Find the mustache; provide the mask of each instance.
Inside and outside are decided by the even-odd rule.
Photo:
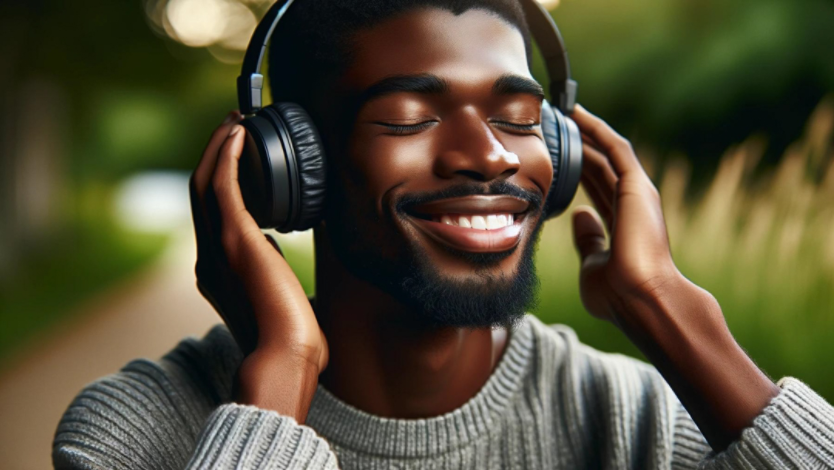
[[[527,190],[503,180],[497,180],[488,184],[471,182],[453,186],[437,191],[414,193],[403,195],[396,201],[395,209],[398,214],[407,214],[408,209],[417,205],[444,199],[474,195],[503,195],[515,197],[526,201],[530,204],[529,211],[533,212],[541,210],[543,203],[543,194],[539,191]]]

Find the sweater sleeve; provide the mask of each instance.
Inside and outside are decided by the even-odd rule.
[[[327,442],[321,438],[310,428],[299,424],[291,417],[280,415],[275,412],[245,405],[229,404],[220,407],[211,415],[201,433],[195,450],[186,469],[240,469],[312,469],[333,470],[337,469],[337,461]]]
[[[205,420],[200,399],[190,400],[180,391],[149,362],[134,361],[119,373],[99,380],[87,387],[77,396],[60,421],[53,443],[53,464],[56,469],[88,470],[99,469],[231,469],[337,469],[337,459],[328,444],[309,427],[297,424],[293,418],[253,407],[230,403],[219,405]]]
[[[96,469],[240,469],[337,469],[337,460],[328,443],[307,426],[299,425],[293,418],[270,411],[229,402],[232,377],[238,361],[229,345],[224,346],[224,336],[215,331],[202,341],[187,339],[160,361],[134,360],[117,373],[102,378],[85,387],[68,407],[58,425],[53,442],[52,458],[55,469],[91,470]]]
[[[794,378],[786,377],[778,382],[781,391],[741,434],[740,438],[719,454],[711,451],[694,423],[682,406],[675,426],[675,437],[672,469],[736,470],[795,469],[834,469],[834,408],[805,384]]]
[[[672,460],[671,466],[672,470],[694,470],[698,468],[701,461],[713,451],[689,414],[679,401],[675,398],[677,411],[675,417],[674,424]]]
[[[743,431],[740,439],[730,445],[724,452],[709,455],[702,464],[705,469],[819,469],[834,468],[834,408],[805,384],[794,378],[787,377],[780,380],[777,384],[782,390],[753,422],[751,426]]]

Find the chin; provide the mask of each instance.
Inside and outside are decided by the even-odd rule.
[[[508,250],[497,252],[470,252],[430,243],[426,244],[414,241],[408,257],[413,263],[412,267],[401,274],[396,284],[389,285],[388,292],[410,307],[410,318],[427,326],[477,328],[512,325],[536,306],[539,283],[533,258],[538,232],[537,228],[529,232],[530,236]]]
[[[508,250],[499,252],[486,252],[482,253],[459,250],[451,248],[447,248],[449,254],[464,261],[472,266],[472,268],[477,270],[487,268],[502,268],[502,264],[511,257],[519,252],[518,245]]]

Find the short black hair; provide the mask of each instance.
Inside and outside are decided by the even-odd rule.
[[[471,9],[480,9],[494,14],[517,28],[523,37],[529,65],[531,58],[529,31],[522,8],[518,0],[297,0],[289,9],[279,24],[270,43],[268,54],[268,76],[273,102],[290,101],[300,104],[317,120],[314,94],[331,79],[339,76],[350,63],[352,55],[352,39],[357,32],[370,28],[386,20],[413,10],[428,8],[438,8],[459,15]]]

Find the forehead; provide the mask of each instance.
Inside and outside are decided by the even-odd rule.
[[[475,83],[492,80],[507,72],[531,78],[528,68],[524,40],[518,29],[493,13],[479,9],[471,9],[459,15],[438,8],[428,8],[409,12],[385,21],[356,35],[356,46],[354,59],[343,77],[347,86],[354,89],[363,89],[384,78],[396,75],[432,73],[447,79],[451,84]]]

